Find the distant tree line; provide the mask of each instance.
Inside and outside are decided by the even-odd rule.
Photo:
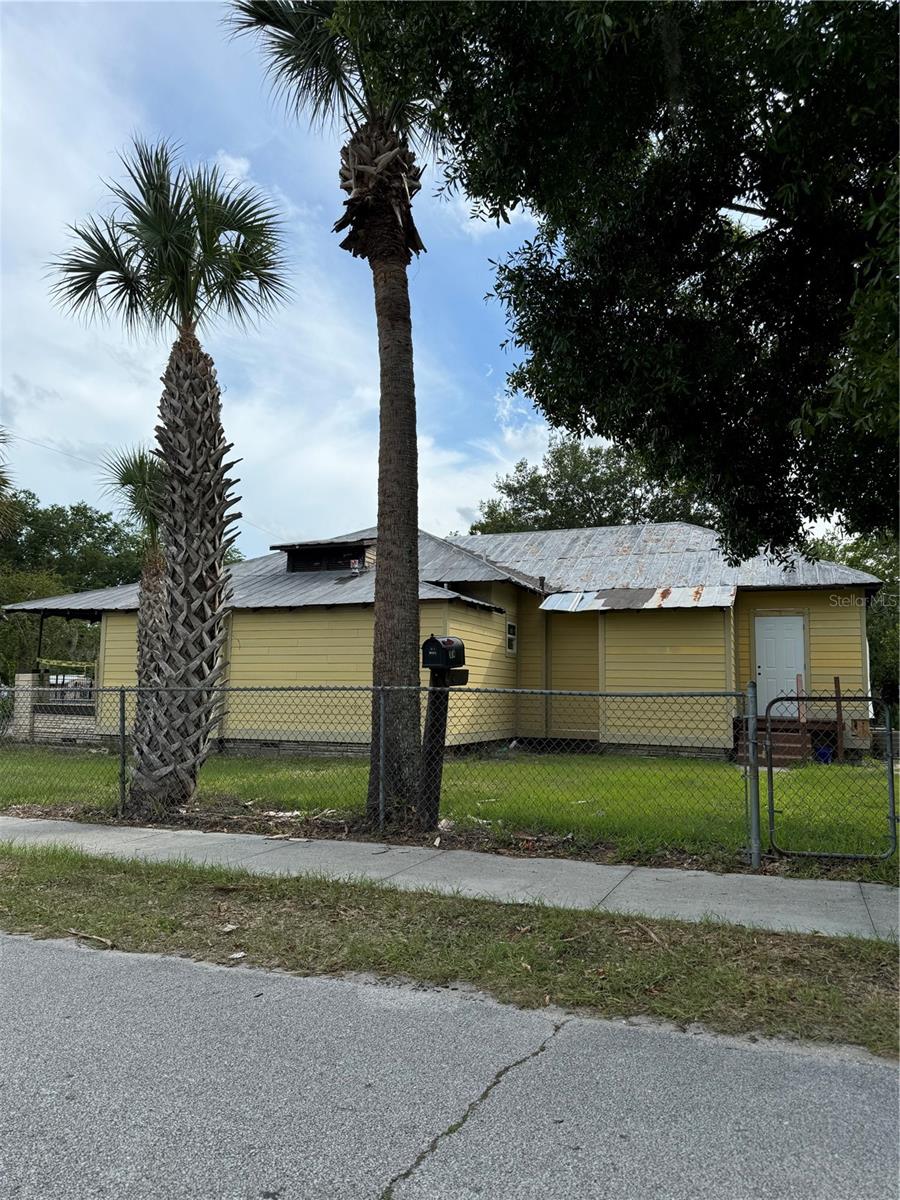
[[[586,528],[610,525],[680,521],[715,527],[718,517],[716,508],[696,496],[686,484],[661,484],[651,478],[638,454],[613,445],[592,445],[567,436],[554,435],[540,466],[520,460],[510,474],[496,478],[494,487],[498,495],[479,503],[480,516],[471,526],[470,533],[494,533],[549,529]]]
[[[139,577],[141,566],[141,538],[135,527],[85,503],[42,505],[31,490],[9,490],[4,506],[9,516],[0,535],[0,606],[55,595],[134,582]],[[96,658],[99,644],[99,627],[83,621],[69,621],[56,617],[45,620],[41,656],[58,661],[91,661]],[[0,678],[10,683],[16,672],[30,670],[36,661],[38,633],[37,620],[29,614],[7,614],[0,622]]]

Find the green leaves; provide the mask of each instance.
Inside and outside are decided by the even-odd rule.
[[[159,549],[159,518],[164,467],[158,456],[146,447],[138,446],[125,448],[109,453],[102,465],[102,477],[106,491],[120,501],[125,517],[137,525],[151,548]]]
[[[801,544],[808,522],[839,511],[856,531],[894,528],[897,510],[897,382],[896,5],[851,2],[741,4],[696,0],[668,3],[410,3],[342,3],[365,27],[366,72],[400,78],[406,93],[421,97],[447,149],[445,177],[491,217],[524,203],[539,221],[538,235],[498,266],[495,294],[506,309],[511,345],[521,353],[508,381],[542,409],[552,426],[638,448],[652,477],[689,482],[694,492],[718,508],[728,550],[744,558],[764,545],[781,554]]]
[[[313,124],[324,124],[338,117],[354,124],[361,124],[371,115],[355,51],[334,20],[337,5],[331,0],[307,0],[298,4],[287,0],[234,0],[227,22],[235,34],[259,34],[267,62],[267,72],[275,91],[297,115],[307,114]]]
[[[12,497],[12,478],[6,466],[6,459],[4,448],[9,442],[9,435],[6,430],[0,427],[0,537],[12,531],[15,513]]]
[[[497,479],[494,486],[499,495],[479,504],[480,518],[470,527],[470,533],[494,533],[592,527],[650,522],[683,521],[714,527],[718,516],[711,506],[700,503],[683,484],[660,486],[649,478],[639,456],[620,447],[584,444],[573,438],[555,435],[539,467],[520,460],[512,473]]]
[[[137,139],[130,153],[121,156],[126,180],[108,184],[115,205],[111,216],[89,218],[70,227],[74,244],[50,265],[56,281],[51,292],[61,305],[78,316],[119,318],[127,328],[201,327],[222,316],[242,325],[275,307],[289,292],[284,276],[281,223],[274,205],[248,182],[227,180],[217,166],[188,167],[178,162],[176,147],[167,142],[150,143]]]
[[[376,3],[355,4],[340,0],[232,0],[226,23],[235,35],[257,35],[267,63],[267,74],[274,91],[295,116],[306,116],[314,127],[342,120],[352,133],[365,124],[376,124],[436,154],[440,145],[432,104],[411,88],[398,63],[382,54],[385,24],[393,22],[392,5]]]

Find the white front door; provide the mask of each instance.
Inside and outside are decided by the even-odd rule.
[[[803,616],[756,616],[755,621],[755,638],[757,665],[758,710],[763,715],[769,702],[779,695],[797,694],[797,677],[801,675],[801,688],[806,689],[804,622]],[[796,715],[796,706],[775,705],[772,710],[772,716]]]

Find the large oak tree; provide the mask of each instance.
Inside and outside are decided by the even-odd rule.
[[[737,555],[801,545],[809,520],[839,512],[850,530],[872,532],[893,528],[897,501],[897,82],[896,4],[844,1],[748,3],[688,0],[648,3],[532,2],[346,3],[346,23],[363,25],[369,68],[429,101],[431,120],[445,144],[448,184],[464,189],[488,217],[502,219],[515,206],[529,206],[538,220],[538,233],[498,266],[496,293],[507,310],[512,344],[521,357],[510,378],[554,423],[580,435],[603,435],[639,451],[657,478],[688,479],[697,492],[719,508],[727,547]]]

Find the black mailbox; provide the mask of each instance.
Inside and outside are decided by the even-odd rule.
[[[422,644],[422,667],[434,670],[449,670],[465,665],[465,649],[463,641],[456,637],[437,637],[432,635]]]

